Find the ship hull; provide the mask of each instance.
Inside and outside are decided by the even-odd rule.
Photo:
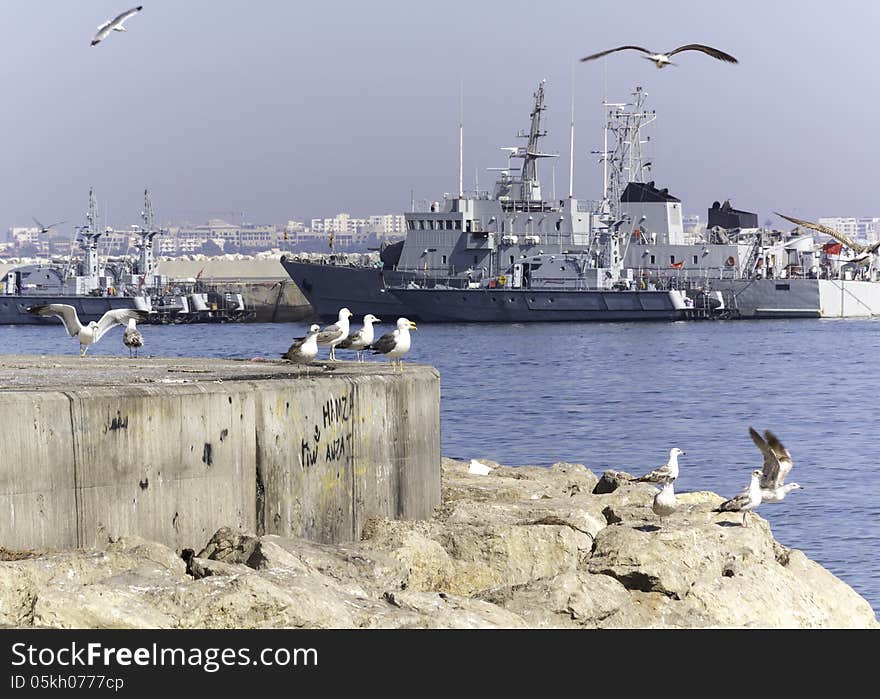
[[[768,318],[849,318],[880,316],[880,283],[867,281],[813,279],[738,279],[734,280],[711,280],[711,287],[722,292],[726,306],[736,317],[757,319]]]
[[[74,296],[56,295],[52,296],[32,295],[0,295],[0,324],[59,324],[61,319],[53,317],[41,317],[28,313],[26,309],[30,306],[52,304],[67,304],[74,307],[80,320],[84,324],[99,320],[108,310],[137,308],[135,297],[117,296]]]
[[[549,322],[572,321],[666,321],[684,319],[686,311],[677,292],[655,291],[566,290],[543,291],[528,289],[394,289],[393,293],[425,322]]]
[[[311,305],[315,315],[325,320],[336,320],[340,308],[347,307],[356,317],[370,313],[386,320],[406,317],[416,321],[421,319],[408,307],[388,291],[385,287],[403,284],[415,278],[415,273],[399,272],[367,267],[352,267],[299,262],[283,259],[282,264],[290,277],[302,292]]]

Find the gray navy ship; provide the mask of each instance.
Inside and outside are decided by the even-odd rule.
[[[707,230],[695,235],[684,231],[681,201],[649,178],[651,166],[641,157],[642,131],[657,115],[645,108],[645,93],[637,87],[629,103],[607,103],[602,200],[582,202],[572,196],[559,200],[545,200],[538,177],[538,161],[556,156],[539,150],[545,86],[542,82],[536,91],[525,146],[503,148],[510,156],[492,192],[463,193],[460,181],[458,194],[431,205],[429,210],[406,213],[407,238],[384,249],[376,267],[348,266],[331,257],[321,264],[286,255],[281,263],[321,317],[335,318],[340,307],[348,306],[356,315],[370,313],[432,321],[516,322],[570,320],[664,320],[697,317],[755,318],[872,316],[880,314],[880,287],[875,253],[865,256],[847,239],[816,240],[811,230],[800,228],[785,232],[757,227],[757,215],[716,202],[710,209]],[[511,167],[511,160],[521,160],[521,168]]]

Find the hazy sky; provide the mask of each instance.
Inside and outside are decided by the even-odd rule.
[[[557,192],[566,193],[571,67],[576,83],[575,196],[599,198],[602,172],[590,151],[601,143],[603,76],[611,99],[623,99],[639,83],[659,116],[651,132],[655,180],[682,199],[686,213],[705,213],[712,200],[730,198],[735,206],[758,212],[761,222],[774,210],[810,216],[880,215],[875,168],[879,161],[877,47],[880,5],[866,2],[726,2],[450,0],[430,3],[391,0],[300,2],[292,0],[145,0],[143,11],[95,48],[88,46],[98,24],[135,4],[132,0],[0,0],[0,169],[0,227],[29,224],[30,220],[83,222],[89,185],[114,226],[136,223],[145,185],[150,187],[159,221],[227,217],[235,210],[254,222],[280,222],[347,211],[355,215],[408,210],[412,188],[417,199],[436,199],[457,189],[459,82],[464,82],[465,182],[471,188],[478,167],[481,187],[491,183],[485,168],[505,164],[498,147],[516,143],[515,131],[527,128],[532,93],[540,79],[547,78],[547,150],[558,151]],[[740,65],[724,64],[696,52],[679,55],[679,66],[659,71],[633,51],[579,64],[578,57],[627,42],[665,50],[691,42],[708,43],[739,57]],[[546,193],[551,189],[551,168],[541,165]]]

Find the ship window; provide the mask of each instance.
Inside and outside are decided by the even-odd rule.
[[[468,233],[472,231],[472,221],[468,219],[465,223],[465,229]]]
[[[650,258],[650,262],[652,265],[656,263],[655,255],[651,255]]]
[[[699,256],[695,255],[693,257],[693,264],[696,265],[698,264],[698,257]]]
[[[778,291],[789,291],[791,286],[787,283],[777,283],[774,288]]]
[[[561,220],[557,220],[557,221],[555,225],[556,230],[559,231],[561,230]]]
[[[445,223],[445,227],[447,230],[451,230],[452,228],[452,222],[451,220],[447,220]]]
[[[675,257],[675,255],[670,255],[670,263],[674,264],[676,262]]]
[[[514,256],[512,255],[511,254],[509,258],[509,262],[512,266],[514,263]]]
[[[454,226],[455,230],[461,230],[461,222],[460,220],[456,220],[455,222],[454,220]]]
[[[473,262],[474,264],[478,264],[479,263],[479,259],[478,255],[474,255]]]
[[[442,264],[447,264],[447,255],[442,255]]]

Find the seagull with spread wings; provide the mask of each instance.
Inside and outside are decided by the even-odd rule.
[[[670,451],[669,458],[666,464],[664,464],[651,472],[641,477],[633,479],[633,482],[646,482],[662,484],[668,481],[673,481],[679,476],[678,456],[686,453],[674,446]]]
[[[824,233],[830,236],[839,242],[853,250],[857,256],[851,261],[856,262],[863,262],[867,260],[880,249],[880,241],[867,246],[858,243],[847,236],[833,229],[821,224],[799,219],[774,212],[778,216],[788,221],[797,225]]]
[[[124,32],[128,30],[122,24],[128,19],[143,9],[142,4],[118,15],[114,18],[100,25],[96,34],[91,43],[91,47],[97,45],[113,31]]]
[[[736,58],[724,52],[709,46],[700,44],[687,44],[665,53],[654,52],[642,47],[630,45],[622,46],[592,54],[581,59],[582,62],[596,59],[615,52],[626,50],[636,50],[646,54],[643,58],[653,61],[658,69],[662,68],[668,65],[676,65],[670,60],[673,55],[686,51],[699,51],[719,60],[731,63],[738,63]]]
[[[753,428],[749,426],[749,433],[752,439],[762,454],[764,459],[760,481],[762,502],[773,503],[781,502],[789,492],[803,487],[796,483],[784,484],[785,479],[792,468],[793,462],[790,454],[775,435],[766,429],[763,437]]]
[[[85,325],[80,322],[75,306],[66,304],[47,304],[30,306],[26,309],[29,313],[43,317],[55,317],[59,318],[70,336],[78,338],[80,345],[80,356],[84,357],[89,347],[100,340],[106,332],[117,325],[127,325],[130,318],[139,321],[145,321],[149,316],[149,312],[136,309],[116,309],[108,311],[97,321],[92,321]]]

